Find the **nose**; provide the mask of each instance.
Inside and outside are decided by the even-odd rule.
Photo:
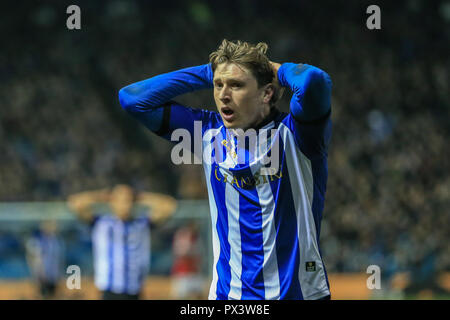
[[[221,101],[225,103],[229,102],[231,100],[230,91],[228,87],[229,86],[224,86],[220,89],[218,97]]]

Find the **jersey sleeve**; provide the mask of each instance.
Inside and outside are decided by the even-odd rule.
[[[294,134],[295,139],[298,146],[302,152],[304,154],[310,159],[320,158],[326,156],[328,152],[328,148],[330,143],[332,130],[331,112],[328,112],[324,117],[310,122],[298,122],[290,113],[283,121]]]
[[[185,106],[174,101],[170,101],[163,106],[163,111],[161,123],[158,130],[152,130],[149,125],[152,119],[148,119],[147,115],[139,115],[131,114],[156,134],[167,140],[171,141],[172,135],[176,129],[182,129],[187,130],[192,138],[195,134],[195,130],[202,130],[198,132],[203,134],[205,125],[209,124],[214,116],[214,112],[206,110]]]
[[[177,129],[186,129],[192,136],[194,133],[195,121],[201,121],[201,124],[208,122],[211,117],[213,112],[205,110],[191,108],[178,103],[171,99],[175,97],[195,90],[208,89],[213,87],[212,81],[213,77],[213,73],[210,64],[207,64],[199,66],[187,68],[160,75],[135,83],[123,88],[119,92],[119,100],[122,106],[126,111],[143,124],[150,130],[156,134],[170,141],[172,133]]]
[[[301,151],[309,158],[321,157],[326,156],[331,137],[331,79],[325,72],[318,68],[310,65],[305,64],[283,63],[278,70],[278,79],[281,85],[288,87],[292,90],[293,94],[290,104],[290,113],[283,122],[287,125],[294,134],[297,143]]]

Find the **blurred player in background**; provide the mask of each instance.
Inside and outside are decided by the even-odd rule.
[[[268,45],[262,42],[255,45],[240,41],[234,42],[224,40],[216,52],[210,53],[210,63],[159,75],[130,85],[120,90],[119,99],[123,108],[158,135],[169,140],[175,129],[187,131],[193,139],[193,151],[203,146],[203,166],[206,177],[211,215],[214,263],[209,299],[330,299],[328,280],[319,247],[320,226],[324,204],[327,179],[327,153],[331,135],[331,81],[329,76],[319,68],[306,64],[270,62],[266,54]],[[173,101],[174,97],[200,89],[212,89],[218,112],[190,108]],[[281,113],[276,106],[284,86],[293,92],[289,113]],[[252,150],[245,141],[249,129],[254,129],[248,138],[256,140],[259,148]],[[264,159],[270,158],[279,163],[267,170]],[[203,139],[195,140],[198,127]]]
[[[161,194],[146,192],[137,193],[130,187],[126,185],[118,185],[111,189],[84,192],[72,195],[68,199],[68,204],[71,209],[78,214],[80,219],[90,224],[92,235],[94,267],[94,278],[96,287],[102,292],[102,298],[106,300],[120,299],[125,300],[136,300],[140,298],[142,287],[149,271],[150,261],[150,229],[170,217],[176,209],[176,200],[169,196]],[[108,203],[112,214],[108,212],[94,212],[93,205],[96,203]],[[149,209],[147,214],[133,214],[133,205],[143,205]]]
[[[57,291],[58,283],[62,276],[62,272],[64,263],[64,248],[63,243],[58,234],[57,222],[50,220],[41,223],[39,229],[35,231],[26,243],[26,254],[27,262],[34,280],[36,281],[42,299],[53,299],[57,298]]]
[[[173,242],[173,249],[174,261],[172,269],[172,295],[174,299],[185,300],[199,300],[204,299],[204,280],[201,274],[202,256],[199,240],[198,227],[193,220],[186,225],[181,227],[175,232]]]

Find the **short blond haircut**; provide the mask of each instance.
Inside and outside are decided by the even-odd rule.
[[[209,55],[209,60],[211,64],[213,72],[214,72],[219,64],[226,63],[235,63],[244,67],[249,70],[256,79],[259,88],[260,87],[273,82],[275,75],[269,59],[266,54],[268,47],[267,43],[261,42],[256,45],[239,40],[234,42],[224,39],[217,50],[213,52]],[[274,87],[275,91],[271,100],[271,104],[274,104],[279,98],[279,94],[275,85]]]

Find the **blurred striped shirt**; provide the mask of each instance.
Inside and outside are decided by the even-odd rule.
[[[148,217],[141,217],[127,221],[123,221],[112,215],[102,215],[95,218],[92,230],[93,255],[94,259],[94,275],[95,285],[102,291],[108,291],[119,294],[138,294],[141,290],[142,285],[149,271],[150,263],[150,222]]]

